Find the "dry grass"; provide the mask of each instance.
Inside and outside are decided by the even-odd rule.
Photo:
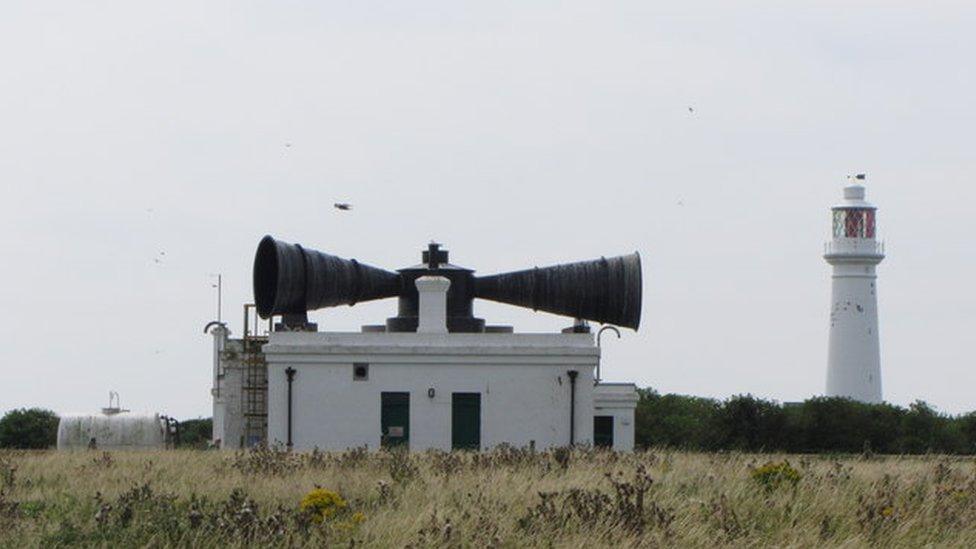
[[[642,546],[912,547],[931,546],[976,547],[976,463],[972,458],[924,457],[847,457],[710,454],[656,451],[624,455],[589,451],[533,453],[507,448],[485,454],[395,453],[291,454],[269,451],[241,454],[189,451],[146,452],[0,453],[0,547],[83,545],[107,546],[346,546],[403,547]],[[347,504],[322,518],[299,509],[301,499],[318,486],[338,493]]]

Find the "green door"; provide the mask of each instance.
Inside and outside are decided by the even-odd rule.
[[[480,449],[481,444],[480,433],[480,420],[481,398],[480,393],[452,393],[452,449]]]
[[[595,447],[612,448],[614,443],[613,430],[614,427],[613,416],[594,416],[593,442]]]
[[[401,445],[408,446],[409,440],[409,392],[381,392],[381,446],[388,447]]]

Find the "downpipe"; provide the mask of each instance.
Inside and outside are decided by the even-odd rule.
[[[569,444],[572,448],[575,444],[575,407],[576,385],[576,380],[579,372],[575,370],[566,371],[570,381],[570,439]]]
[[[293,421],[293,383],[296,372],[295,368],[289,367],[285,370],[288,385],[287,390],[287,441],[286,445],[289,452],[293,447],[292,427]]]

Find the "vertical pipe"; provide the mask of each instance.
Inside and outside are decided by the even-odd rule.
[[[604,331],[609,330],[613,331],[620,340],[621,336],[620,331],[616,327],[609,325],[600,328],[597,334],[597,345],[598,349],[601,349],[601,338]],[[596,377],[595,382],[598,384],[601,378],[602,349],[597,358]]]
[[[296,370],[289,366],[285,371],[288,385],[287,392],[287,447],[290,451],[293,447],[292,430],[292,413],[293,408],[292,403],[292,388]]]
[[[218,273],[218,287],[217,314],[217,318],[218,322],[221,322],[222,300],[222,275]]]
[[[575,404],[576,382],[578,371],[571,370],[566,372],[569,377],[570,383],[570,446],[575,446]]]

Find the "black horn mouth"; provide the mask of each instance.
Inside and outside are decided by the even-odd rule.
[[[275,315],[302,313],[311,310],[396,296],[399,292],[399,275],[352,260],[345,259],[276,240],[270,236],[265,236],[260,242],[256,253],[253,274],[254,295],[257,312],[263,319]]]
[[[265,236],[260,242],[256,253],[253,272],[254,294],[255,302],[258,313],[264,319],[276,314],[296,312],[300,304],[296,296],[296,287],[304,287],[304,270],[301,266],[300,250],[290,250],[291,246],[285,243],[277,241],[270,236]],[[303,280],[295,280],[296,276],[300,276]]]
[[[476,278],[476,297],[566,316],[626,327],[637,330],[640,323],[642,300],[642,277],[640,255],[635,254],[531,269]]]
[[[253,273],[254,297],[258,313],[262,317],[267,318],[273,310],[277,291],[278,261],[273,238],[266,236],[260,241],[255,257]]]

